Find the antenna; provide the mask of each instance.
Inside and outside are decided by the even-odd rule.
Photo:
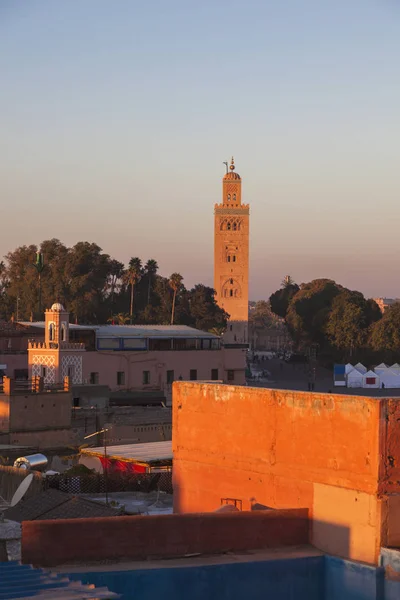
[[[32,482],[34,475],[31,473],[25,477],[18,487],[13,496],[9,504],[4,498],[0,497],[0,500],[2,500],[0,507],[0,522],[4,520],[4,515],[3,511],[18,504],[26,493]]]
[[[27,491],[30,486],[34,476],[31,472],[27,477],[26,476],[17,489],[12,498],[10,504],[11,507],[15,506],[23,497]]]

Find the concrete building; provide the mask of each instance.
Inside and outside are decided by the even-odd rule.
[[[218,336],[186,326],[167,326],[123,325],[87,326],[70,324],[68,313],[61,304],[55,303],[45,314],[45,322],[25,323],[20,324],[36,334],[33,341],[28,342],[27,354],[18,355],[18,368],[27,367],[30,376],[42,376],[46,385],[53,385],[62,382],[67,375],[73,385],[90,384],[106,385],[112,390],[163,390],[167,399],[171,394],[172,383],[175,379],[194,380],[211,380],[232,381],[238,384],[245,384],[245,348],[222,348]],[[6,375],[13,377],[16,366],[7,359]]]
[[[75,440],[71,425],[72,392],[68,390],[43,391],[40,380],[36,388],[26,386],[22,388],[15,386],[13,380],[4,377],[2,393],[0,393],[0,443],[25,446],[36,448],[58,448],[67,446]]]
[[[214,232],[214,286],[216,293],[216,299],[220,307],[224,309],[230,316],[228,327],[223,339],[225,344],[248,344],[248,297],[249,275],[249,204],[242,204],[241,191],[241,177],[235,170],[234,161],[232,157],[230,169],[223,178],[222,203],[215,205],[214,213],[215,217]]]

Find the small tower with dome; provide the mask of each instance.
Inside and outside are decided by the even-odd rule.
[[[69,313],[61,303],[57,302],[45,311],[44,336],[44,342],[31,341],[28,345],[28,366],[31,377],[38,376],[43,378],[45,384],[50,385],[63,383],[65,377],[69,377],[73,384],[82,384],[83,354],[85,350],[85,344],[70,342],[69,335]]]
[[[52,308],[45,310],[45,340],[46,344],[57,346],[64,342],[69,342],[69,314],[61,303],[57,302],[50,307]]]
[[[242,204],[242,181],[240,175],[236,172],[233,156],[230,166],[222,181],[222,203],[215,205],[214,213],[215,217],[214,232],[214,284],[217,304],[230,315],[227,330],[223,337],[224,344],[248,344],[248,295],[249,273],[249,204]]]

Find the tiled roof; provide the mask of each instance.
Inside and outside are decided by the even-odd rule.
[[[19,522],[33,520],[65,519],[72,518],[104,517],[117,516],[119,511],[100,503],[81,497],[65,493],[55,489],[49,489],[38,494],[31,498],[20,501],[17,505],[6,510],[4,513],[5,518],[11,520]]]

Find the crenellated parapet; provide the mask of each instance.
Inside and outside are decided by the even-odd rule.
[[[65,342],[40,342],[33,340],[28,340],[28,350],[64,350],[81,351],[85,351],[85,343]]]

